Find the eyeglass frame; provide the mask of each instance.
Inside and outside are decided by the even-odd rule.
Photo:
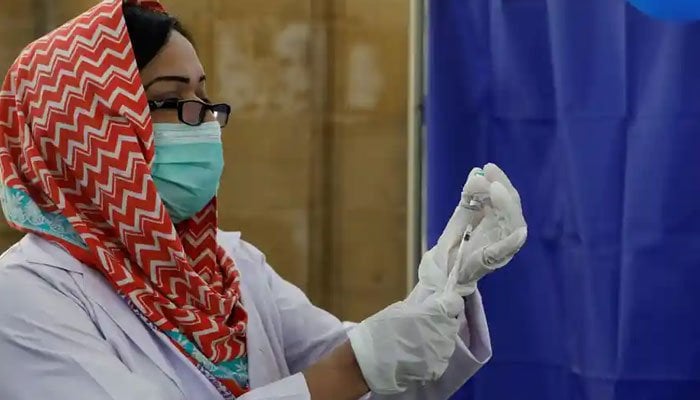
[[[216,103],[212,104],[193,99],[184,100],[176,99],[168,99],[166,100],[149,100],[148,104],[151,111],[163,109],[177,110],[178,118],[180,122],[189,126],[198,126],[205,122],[204,119],[207,111],[214,113],[219,111],[215,110],[215,108],[224,108],[226,112],[226,120],[221,126],[223,129],[228,123],[232,108],[228,103]],[[199,118],[199,123],[193,124],[186,122],[183,117],[183,108],[186,103],[193,103],[191,102],[197,103],[202,105]]]

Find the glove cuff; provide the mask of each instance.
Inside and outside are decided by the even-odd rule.
[[[382,365],[379,352],[373,345],[374,342],[371,334],[362,323],[351,330],[347,333],[356,359],[365,380],[372,393],[383,395],[387,395],[400,393],[406,390],[406,386],[401,386],[396,380],[396,375],[394,370],[387,370],[388,365]]]

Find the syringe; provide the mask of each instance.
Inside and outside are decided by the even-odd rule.
[[[482,192],[484,193],[475,193],[472,197],[468,205],[464,207],[475,212],[481,211],[485,205],[491,206],[491,201],[488,193]],[[471,223],[469,223],[464,233],[463,241],[467,241],[471,239],[471,234],[473,231],[473,227]]]

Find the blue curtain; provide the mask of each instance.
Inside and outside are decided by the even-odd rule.
[[[504,168],[522,194],[530,234],[528,243],[511,265],[481,281],[494,349],[494,359],[454,398],[459,399],[500,400],[700,400],[700,25],[654,21],[621,0],[434,0],[430,2],[428,128],[428,241],[434,244],[458,200],[460,189],[470,168],[492,160]]]

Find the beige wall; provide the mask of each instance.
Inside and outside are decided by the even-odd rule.
[[[29,1],[5,0],[0,0],[0,75],[4,81],[5,72],[25,45],[32,40],[35,36],[37,22],[32,11],[32,3]],[[0,249],[2,251],[18,240],[21,236],[20,234],[11,230],[5,223],[4,219],[0,219]]]
[[[409,0],[164,0],[170,11],[183,19],[193,33],[209,78],[209,91],[213,97],[231,102],[236,111],[225,133],[226,170],[220,196],[222,228],[243,231],[244,237],[264,250],[271,264],[285,277],[304,289],[317,302],[345,318],[360,319],[404,295],[405,283],[406,146],[407,48]],[[43,1],[49,6],[39,13],[32,7],[42,1],[0,0],[0,68],[5,69],[22,46],[45,26],[54,26],[80,12],[95,1],[81,0]],[[0,243],[5,245],[13,240],[3,229]]]

